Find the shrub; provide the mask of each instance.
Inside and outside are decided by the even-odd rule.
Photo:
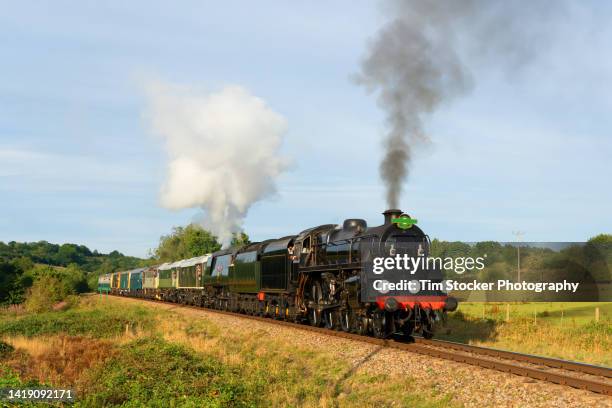
[[[0,389],[5,388],[18,388],[39,387],[41,386],[40,382],[34,379],[24,381],[19,377],[18,373],[6,365],[0,364]],[[33,405],[23,404],[26,406],[34,406]],[[2,405],[3,407],[10,405]]]
[[[29,290],[25,305],[27,311],[37,313],[49,311],[55,303],[61,301],[70,294],[66,289],[66,287],[56,278],[47,276],[43,276],[35,281],[31,289]]]
[[[14,347],[9,344],[2,341],[0,341],[0,359],[6,358],[8,356],[14,351]]]
[[[261,392],[252,384],[242,381],[238,370],[223,365],[220,361],[210,357],[201,357],[191,349],[183,346],[169,343],[159,338],[142,338],[123,346],[120,353],[106,362],[104,366],[92,372],[88,380],[89,387],[83,404],[87,406],[100,406],[119,405],[129,407],[152,406],[156,407],[177,406],[237,407],[250,406],[257,406],[258,396]]]

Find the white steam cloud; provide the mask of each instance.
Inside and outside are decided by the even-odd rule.
[[[276,193],[275,180],[285,168],[286,161],[281,157],[279,150],[287,127],[285,118],[269,108],[265,102],[240,86],[229,86],[216,93],[199,93],[192,90],[157,82],[148,86],[150,107],[148,114],[154,132],[163,137],[169,159],[167,178],[161,189],[161,204],[168,209],[178,209],[199,207],[204,210],[203,226],[211,231],[224,246],[229,246],[234,232],[240,231],[247,212],[254,203]]]

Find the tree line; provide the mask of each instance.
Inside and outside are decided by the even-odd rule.
[[[470,280],[476,278],[480,281],[487,282],[493,282],[505,279],[513,281],[518,280],[519,256],[520,260],[521,280],[532,281],[561,281],[565,279],[581,282],[602,283],[610,283],[612,277],[611,273],[612,259],[612,234],[600,234],[590,239],[584,244],[570,244],[562,245],[558,248],[552,248],[541,245],[528,246],[520,243],[504,244],[493,241],[480,242],[472,244],[461,242],[453,242],[441,241],[434,239],[431,246],[431,255],[444,258],[469,257],[473,258],[486,256],[485,267],[481,270],[474,269],[458,274],[453,271],[445,271],[448,278],[460,280]]]
[[[116,251],[105,254],[81,245],[68,243],[59,245],[43,241],[27,243],[12,242],[6,243],[0,241],[0,305],[23,303],[29,293],[41,293],[54,301],[63,299],[70,295],[97,289],[97,278],[102,274],[194,257],[219,250],[221,245],[212,233],[195,224],[184,227],[175,227],[169,234],[161,236],[157,247],[150,251],[148,259],[128,256]],[[586,270],[595,281],[610,280],[610,269],[608,265],[612,265],[612,234],[602,234],[590,239],[585,245],[568,247],[557,251],[547,248],[521,247],[521,264],[525,279],[533,279],[558,271],[572,271],[578,279]],[[491,281],[497,279],[512,279],[516,276],[517,264],[517,246],[490,241],[471,244],[433,239],[431,247],[431,255],[451,258],[488,255],[485,270],[467,272],[459,276],[447,270],[447,278],[477,278],[483,281]],[[234,236],[232,245],[250,243],[248,235],[242,232]],[[52,288],[52,294],[46,293],[44,288]]]
[[[60,301],[71,295],[96,290],[98,277],[103,274],[189,258],[219,250],[221,245],[213,234],[197,225],[193,224],[184,227],[175,227],[171,233],[160,237],[158,246],[150,252],[149,258],[141,258],[125,255],[115,250],[107,254],[101,253],[96,250],[91,250],[86,246],[69,243],[55,244],[45,241],[22,243],[13,241],[6,243],[0,241],[0,305],[23,303],[28,297],[28,293],[38,294],[35,309],[46,309],[54,301]],[[245,244],[250,242],[247,234],[242,232],[234,236],[232,244]]]

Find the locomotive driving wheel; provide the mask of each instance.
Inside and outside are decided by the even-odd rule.
[[[336,330],[340,329],[341,325],[341,321],[340,314],[336,309],[330,309],[332,310],[327,310],[323,312],[323,318],[324,324],[326,329]]]
[[[422,336],[426,339],[431,339],[434,335],[433,322],[430,315],[428,311],[421,309],[420,312],[420,327]]]
[[[341,329],[345,332],[350,332],[352,331],[354,326],[355,318],[354,314],[351,309],[345,308],[340,311],[341,322]]]
[[[372,318],[372,330],[374,337],[383,339],[387,337],[387,317],[385,311],[378,310],[373,313]]]
[[[364,315],[358,315],[355,319],[355,332],[360,335],[366,335],[368,334],[371,327],[371,319]]]
[[[322,313],[319,307],[322,303],[323,297],[321,285],[320,281],[314,281],[311,287],[311,294],[310,294],[313,306],[308,311],[308,317],[310,325],[317,327],[321,326],[322,322]]]

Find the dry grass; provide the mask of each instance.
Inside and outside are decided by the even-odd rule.
[[[79,380],[85,371],[103,362],[115,353],[112,341],[73,336],[50,336],[37,338],[17,337],[9,338],[4,340],[15,348],[15,352],[5,364],[19,373],[22,379],[35,379],[42,383],[47,383],[59,386],[74,387],[79,385]]]
[[[338,358],[337,354],[324,344],[317,349],[297,346],[291,338],[275,336],[265,330],[240,331],[229,326],[222,329],[207,320],[181,315],[176,315],[171,319],[160,321],[157,328],[166,341],[183,345],[192,349],[199,353],[213,357],[228,365],[241,367],[245,382],[254,382],[263,381],[270,392],[265,395],[266,403],[273,407],[295,406],[306,407],[351,407],[356,405],[377,407],[392,406],[452,406],[444,396],[427,395],[427,391],[414,389],[410,381],[400,378],[389,378],[383,375],[373,375],[361,372],[351,363]]]
[[[474,344],[483,346],[507,349],[531,354],[544,355],[563,359],[579,361],[587,363],[608,366],[612,366],[612,338],[609,325],[605,324],[576,327],[569,326],[564,328],[548,323],[533,324],[532,320],[526,319],[521,321],[516,321],[511,324],[501,324],[496,327],[496,339],[492,341],[475,341]]]
[[[297,346],[293,339],[272,331],[254,328],[246,331],[242,325],[237,326],[203,318],[201,314],[189,314],[155,309],[155,313],[146,316],[149,322],[144,329],[140,321],[126,325],[120,334],[106,338],[61,335],[5,336],[3,340],[14,346],[16,350],[4,364],[13,369],[23,380],[32,379],[56,386],[72,386],[83,395],[96,388],[91,381],[92,373],[99,372],[102,366],[124,358],[126,351],[140,339],[145,340],[160,337],[168,344],[178,344],[196,355],[218,361],[228,369],[238,372],[240,381],[248,389],[262,390],[259,398],[272,407],[294,406],[298,407],[401,406],[440,407],[449,405],[449,398],[415,388],[412,381],[401,378],[363,372],[358,370],[355,362],[337,356],[343,352],[325,344]],[[130,306],[117,302],[112,305],[105,299],[87,299],[79,307],[82,311],[121,307],[127,311]],[[167,380],[176,374],[168,370]]]
[[[524,353],[534,354],[607,366],[612,366],[612,327],[609,320],[597,322],[577,322],[572,318],[566,319],[562,325],[550,319],[539,319],[536,325],[532,317],[518,317],[508,322],[502,320],[486,319],[456,313],[447,323],[451,333],[447,334],[441,330],[437,337],[444,340],[457,341],[487,347],[503,349]]]

